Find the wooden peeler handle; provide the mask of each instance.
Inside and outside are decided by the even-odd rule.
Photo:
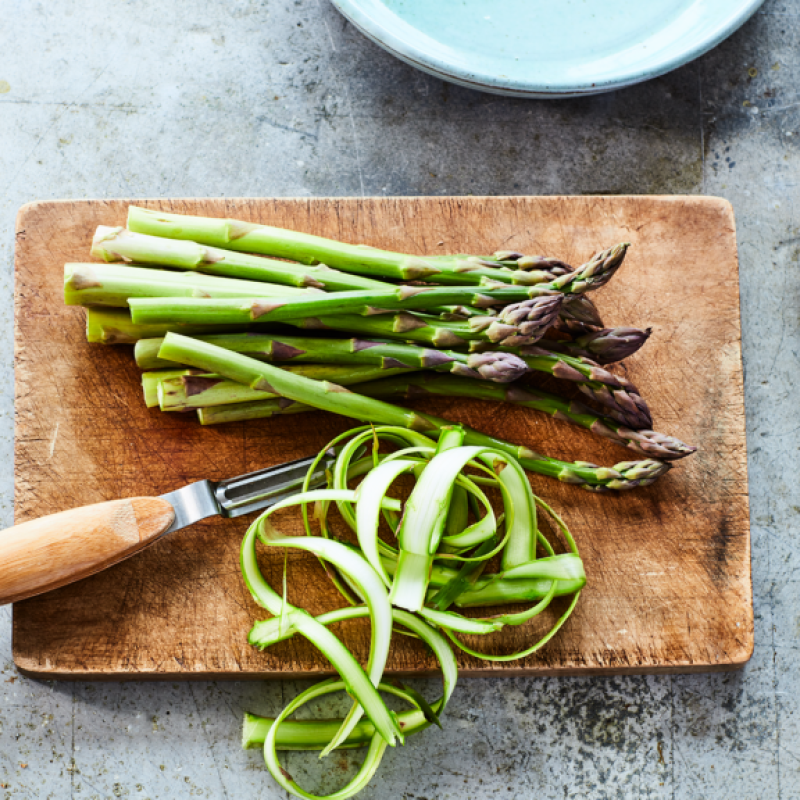
[[[0,532],[0,605],[21,600],[59,587],[97,572],[128,557],[151,543],[168,530],[174,519],[174,508],[164,499],[153,497],[139,497],[112,501],[73,509],[19,524]]]

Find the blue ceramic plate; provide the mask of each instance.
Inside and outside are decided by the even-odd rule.
[[[333,0],[334,5],[364,34],[407,63],[436,76],[472,88],[500,94],[530,97],[561,97],[604,92],[643,81],[669,71],[701,55],[732,33],[754,13],[764,0]]]

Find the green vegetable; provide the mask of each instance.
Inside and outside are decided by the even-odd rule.
[[[154,381],[155,385],[155,405],[159,405],[162,411],[181,411],[221,405],[250,403],[277,398],[277,394],[253,389],[243,384],[225,379],[218,375],[200,373],[196,370],[163,370],[143,374],[146,402],[151,403]],[[316,364],[307,363],[283,367],[288,372],[321,381],[334,381],[343,386],[368,381],[379,377],[407,373],[408,369],[386,369],[376,366],[365,365],[355,366]]]
[[[335,290],[350,290],[382,286],[382,282],[338,272],[323,265],[312,267],[224,250],[207,247],[195,243],[138,234],[119,227],[114,228],[99,226],[93,240],[92,255],[107,261],[132,261],[141,266],[148,265],[166,266],[226,277],[241,278],[253,281],[264,281],[293,286]]]
[[[519,269],[517,261],[511,259],[498,263],[497,258],[458,255],[452,256],[415,256],[359,245],[354,245],[299,232],[236,220],[173,214],[130,206],[127,225],[131,231],[179,240],[190,240],[230,251],[240,251],[280,257],[307,264],[324,264],[351,273],[403,281],[432,281],[439,284],[462,285],[487,282],[529,285],[571,279],[572,274],[594,272],[613,272],[621,263],[628,245],[623,244],[597,255],[573,273],[568,266],[556,260],[542,262]]]
[[[512,403],[541,411],[557,418],[571,422],[630,449],[643,456],[665,460],[674,460],[693,454],[697,448],[686,444],[675,437],[646,429],[634,430],[614,419],[600,414],[577,401],[568,401],[534,387],[516,383],[505,385],[447,375],[417,374],[401,374],[392,378],[385,377],[368,384],[358,384],[355,390],[371,397],[380,397],[392,395],[402,395],[408,398],[417,398],[429,395],[458,396]]]
[[[66,305],[128,307],[130,298],[157,297],[233,298],[260,296],[279,297],[302,297],[308,294],[320,294],[318,290],[302,289],[278,285],[189,273],[183,273],[108,264],[67,263],[65,267],[64,282],[65,288],[64,297]]]
[[[134,344],[140,340],[162,337],[168,332],[173,331],[189,335],[195,335],[209,333],[220,334],[246,331],[251,326],[222,326],[169,324],[135,325],[132,321],[129,309],[102,307],[86,307],[86,333],[88,342],[106,344]],[[145,368],[154,369],[164,366],[176,366],[167,364],[158,364]]]
[[[565,527],[561,530],[569,552],[557,554],[537,526],[537,503],[558,519],[544,503],[534,496],[523,470],[513,458],[490,447],[462,445],[467,433],[458,426],[441,427],[437,441],[397,425],[359,428],[333,439],[309,468],[309,477],[328,448],[338,446],[338,457],[329,475],[327,488],[309,491],[307,476],[303,492],[266,510],[249,528],[242,544],[241,566],[245,583],[256,601],[274,616],[254,624],[247,641],[261,650],[299,634],[309,639],[330,661],[340,676],[303,691],[274,719],[245,715],[243,747],[263,746],[265,764],[276,782],[291,795],[317,800],[296,783],[280,764],[279,750],[315,749],[324,757],[337,748],[367,747],[366,757],[356,777],[326,800],[349,798],[366,786],[378,767],[385,748],[434,724],[439,726],[456,681],[457,666],[448,638],[463,648],[456,634],[482,635],[495,632],[507,625],[519,625],[542,612],[567,586],[572,594],[571,611],[586,580],[573,538]],[[256,550],[258,541],[269,547],[296,547],[315,554],[350,605],[313,618],[270,587],[259,569]],[[502,549],[502,572],[484,576],[483,590],[516,584],[548,586],[529,610],[490,617],[466,617],[430,600],[428,586],[435,584],[457,601],[453,587],[464,583],[464,568],[456,571],[440,566],[440,561],[460,561],[474,573],[475,564],[483,566]],[[397,625],[421,639],[432,651],[443,669],[444,689],[442,697],[430,704],[411,689],[382,681],[393,630]],[[372,632],[366,669],[353,659],[327,628],[335,623],[368,616]],[[289,720],[290,715],[314,698],[344,690],[356,701],[344,720]],[[272,515],[288,506],[301,506],[307,536],[285,537],[272,526]],[[334,504],[355,533],[358,546],[331,539],[327,519]],[[388,496],[400,475],[412,475],[416,483],[405,503]],[[379,693],[395,694],[413,708],[398,715],[388,709]],[[399,544],[399,550],[377,537],[383,512]],[[482,485],[501,490],[503,513],[496,516]],[[526,653],[531,653],[548,641],[568,616],[566,612]],[[322,535],[312,535],[307,506],[314,506]],[[355,490],[347,484],[366,472]],[[476,521],[469,523],[469,509],[477,510]],[[371,442],[372,455],[358,457]],[[537,559],[537,542],[547,553]],[[385,454],[384,444],[397,449]],[[474,579],[465,588],[475,591]]]
[[[297,403],[377,424],[387,424],[422,432],[435,432],[450,424],[446,420],[359,395],[335,384],[310,380],[203,341],[168,333],[159,351],[160,358],[215,373],[260,390],[273,392]],[[595,492],[613,489],[628,489],[650,484],[669,469],[669,465],[652,459],[636,462],[622,462],[609,469],[584,462],[568,463],[537,454],[525,447],[520,447],[465,427],[465,443],[469,445],[495,448],[519,460],[525,469],[578,485]]]
[[[273,362],[308,362],[334,364],[350,364],[379,366],[385,369],[408,368],[412,370],[425,369],[508,383],[528,371],[523,360],[513,354],[498,352],[468,354],[456,351],[444,351],[399,343],[354,339],[332,339],[289,337],[263,334],[223,335],[196,337],[199,341],[249,356],[254,359]],[[159,355],[164,339],[138,341],[134,351],[138,365],[144,369],[181,366]]]

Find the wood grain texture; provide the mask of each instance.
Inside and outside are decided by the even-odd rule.
[[[62,586],[100,571],[126,558],[152,543],[169,528],[175,517],[173,508],[168,502],[159,498],[140,497],[116,500],[68,510],[24,522],[0,532],[0,561],[3,567],[0,577],[0,604],[15,602]]]
[[[169,211],[240,218],[413,253],[490,252],[500,247],[551,255],[578,264],[598,249],[626,239],[634,243],[623,269],[595,298],[608,324],[654,327],[647,346],[620,369],[640,387],[651,405],[656,427],[700,448],[652,487],[615,496],[598,496],[534,475],[533,487],[569,521],[585,560],[588,583],[575,613],[557,638],[538,654],[520,662],[493,664],[458,656],[465,674],[483,675],[608,673],[726,669],[742,665],[753,652],[753,622],[737,257],[732,209],[723,199],[691,197],[521,197],[515,198],[212,199],[136,202]],[[191,416],[145,409],[130,347],[86,344],[81,310],[61,304],[63,262],[86,260],[94,226],[125,224],[127,201],[63,201],[26,205],[18,215],[16,310],[16,505],[18,521],[80,505],[134,495],[159,495],[201,478],[219,479],[312,453],[352,422],[320,413],[202,429]],[[90,578],[14,606],[14,659],[27,674],[63,678],[279,677],[331,674],[320,654],[299,636],[262,654],[245,644],[250,625],[265,614],[251,601],[239,575],[238,550],[245,526],[242,521],[213,519],[166,537],[134,558]],[[582,459],[609,465],[632,458],[631,452],[531,410],[482,402],[433,398],[417,402],[418,407],[474,426],[564,460]],[[315,614],[341,605],[313,557],[291,556],[293,598]],[[413,640],[398,636],[388,666],[395,673],[430,672],[435,663]],[[498,633],[486,648],[505,653],[527,644],[541,622]],[[356,621],[336,628],[359,656],[367,656],[368,628]],[[263,558],[266,577],[279,582],[282,555]]]

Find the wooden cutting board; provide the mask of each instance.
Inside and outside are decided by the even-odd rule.
[[[346,198],[342,199],[209,199],[136,201],[149,207],[184,213],[240,218],[412,253],[491,252],[499,247],[557,256],[576,265],[601,248],[626,239],[633,244],[623,269],[596,297],[607,324],[654,327],[650,342],[622,368],[650,401],[656,427],[700,448],[650,488],[601,497],[536,475],[533,488],[564,515],[578,540],[589,580],[577,609],[561,633],[539,653],[516,663],[492,663],[459,656],[466,675],[577,674],[728,669],[741,666],[753,652],[753,621],[737,256],[732,209],[723,199],[695,197]],[[202,429],[192,416],[145,409],[130,346],[87,345],[82,310],[62,305],[63,263],[87,259],[94,226],[125,224],[127,200],[42,202],[23,207],[18,217],[16,267],[16,521],[127,495],[160,495],[200,478],[220,479],[315,452],[352,422],[322,412]],[[27,674],[50,678],[253,678],[330,674],[325,660],[299,636],[262,654],[245,644],[249,626],[266,615],[251,600],[239,575],[238,550],[246,523],[213,519],[173,534],[137,556],[105,572],[13,607],[13,652],[17,666]],[[429,399],[418,406],[564,460],[586,460],[607,465],[636,458],[631,452],[532,410],[477,401]],[[291,597],[315,614],[342,605],[314,558],[292,555]],[[397,636],[388,667],[395,673],[432,671],[433,661],[412,639]],[[511,652],[531,642],[537,623],[501,631],[487,646],[494,652]],[[368,629],[359,622],[337,629],[360,656],[367,654]],[[283,557],[265,558],[265,574],[278,583]]]

